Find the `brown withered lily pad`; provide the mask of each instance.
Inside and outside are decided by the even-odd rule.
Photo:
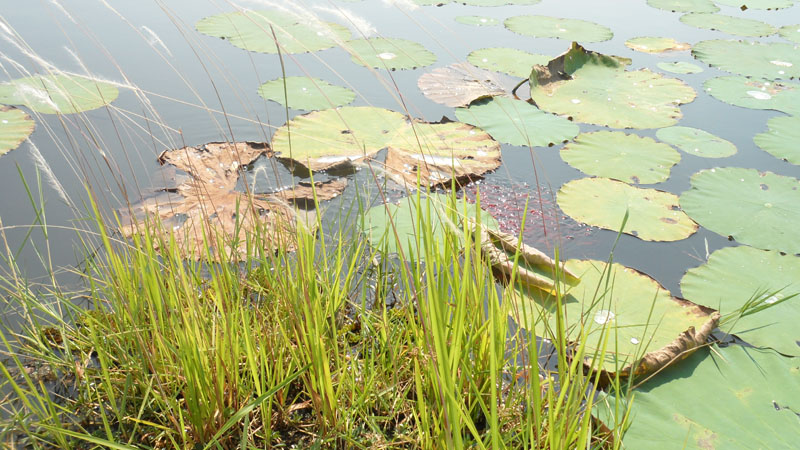
[[[329,180],[311,183],[312,182],[298,182],[296,185],[280,191],[275,194],[278,198],[303,206],[313,205],[317,202],[330,200],[342,194],[347,186],[347,178],[337,178]]]
[[[213,260],[236,258],[246,253],[247,236],[256,233],[263,235],[268,250],[284,249],[291,250],[295,247],[296,227],[305,222],[297,212],[285,203],[273,197],[253,195],[235,190],[241,168],[268,151],[269,147],[265,143],[242,142],[233,143],[215,142],[196,147],[186,147],[163,152],[159,158],[159,163],[172,165],[188,174],[188,178],[175,188],[131,206],[130,214],[135,218],[121,228],[122,234],[128,237],[148,231],[154,235],[165,240],[172,239],[185,257],[199,259],[208,257]],[[160,239],[155,239],[155,245],[161,245]]]
[[[423,74],[418,80],[418,87],[427,98],[435,102],[451,107],[458,107],[467,106],[475,100],[501,95],[505,95],[507,91],[502,80],[492,72],[478,68],[468,63],[457,63],[448,66],[435,69],[428,73]]]
[[[459,186],[481,178],[482,174],[496,169],[501,164],[500,144],[484,131],[474,126],[459,122],[429,123],[414,121],[389,142],[385,164],[387,172],[396,182],[413,186],[418,182],[423,186],[438,186],[449,187],[454,179]]]

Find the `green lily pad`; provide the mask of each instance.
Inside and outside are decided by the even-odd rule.
[[[388,144],[385,166],[388,174],[401,183],[416,187],[417,183],[423,186],[437,186],[450,187],[453,178],[460,184],[480,179],[483,174],[499,167],[501,162],[500,144],[491,138],[488,133],[474,126],[458,122],[430,123],[414,121],[411,126],[404,127],[402,131],[395,135]]]
[[[737,106],[753,109],[774,110],[796,115],[800,114],[800,85],[792,83],[785,83],[734,76],[728,76],[709,79],[703,84],[706,92],[721,101]]]
[[[474,102],[469,108],[458,108],[455,112],[457,118],[461,121],[475,125],[486,131],[496,140],[513,145],[534,147],[539,146],[547,146],[567,141],[575,137],[579,132],[579,126],[561,117],[546,113],[524,101],[500,97],[496,97],[492,99]]]
[[[24,112],[18,109],[5,106],[0,108],[0,156],[1,156],[16,148],[33,132],[35,125],[34,121]]]
[[[541,0],[457,0],[465,5],[476,6],[493,6],[516,5],[532,5],[537,4],[541,2]]]
[[[605,178],[584,178],[567,182],[560,189],[557,196],[557,203],[566,214],[576,220],[590,225],[615,231],[619,231],[627,211],[629,215],[624,232],[646,241],[675,241],[687,238],[697,230],[697,224],[679,208],[679,198],[673,194],[653,189],[638,188],[622,182]]]
[[[761,311],[739,318],[730,326],[721,326],[722,330],[735,335],[752,345],[759,347],[769,347],[787,355],[800,356],[800,329],[796,326],[800,319],[800,297],[790,297],[800,294],[800,256],[782,255],[776,251],[766,251],[745,246],[722,248],[713,253],[705,264],[687,271],[681,281],[681,290],[686,299],[718,310],[723,314],[734,312],[754,298],[761,298],[766,305],[782,299],[786,300]]]
[[[314,171],[324,170],[350,163],[372,155],[385,147],[392,137],[407,126],[406,117],[397,112],[375,107],[343,107],[313,112],[293,118],[289,123],[281,127],[275,132],[272,142],[273,150],[283,158],[289,158]]]
[[[468,25],[479,26],[497,26],[501,23],[498,19],[490,17],[478,16],[457,16],[455,19],[457,22]]]
[[[796,411],[800,411],[800,398],[797,394],[797,387],[800,383],[800,359],[781,357],[773,352],[733,345],[723,348],[715,346],[713,350],[701,349],[680,364],[666,370],[636,390],[630,412],[630,425],[621,441],[624,448],[648,450],[658,450],[676,447],[693,450],[722,449],[787,449],[796,447],[800,426]],[[593,410],[600,420],[607,424],[622,423],[623,417],[629,410],[625,401],[618,404],[614,392],[598,399]]]
[[[278,11],[268,10],[240,11],[209,16],[196,23],[196,29],[203,34],[228,40],[232,45],[249,51],[267,53],[278,53],[277,40],[281,53],[297,53],[312,52],[333,47],[339,42],[349,39],[351,34],[347,28],[334,23],[317,21],[313,22],[300,17]]]
[[[656,132],[656,137],[662,141],[672,145],[689,154],[707,158],[721,158],[731,156],[737,153],[737,147],[731,142],[716,136],[703,130],[689,127],[677,126],[660,129]]]
[[[530,53],[518,49],[498,47],[499,48],[486,48],[473,51],[467,56],[467,60],[475,66],[489,70],[505,73],[513,76],[525,78],[529,76],[533,65],[540,64],[546,64],[551,58],[550,56]]]
[[[682,81],[645,70],[625,71],[624,65],[614,58],[587,51],[574,42],[570,50],[548,63],[548,67],[536,66],[531,75],[531,97],[541,109],[561,115],[567,115],[578,121],[615,128],[659,128],[675,124],[682,115],[678,105],[692,101],[695,97],[695,91]]]
[[[795,43],[800,43],[800,23],[795,25],[788,25],[781,27],[778,31],[781,37]]]
[[[745,5],[747,9],[774,10],[791,7],[794,4],[792,0],[714,0],[717,4],[740,8]]]
[[[614,35],[609,28],[595,23],[577,19],[570,19],[532,15],[522,15],[509,18],[503,23],[510,30],[521,35],[545,38],[559,38],[571,41],[592,42],[600,42],[610,40]]]
[[[778,250],[794,254],[800,253],[800,207],[800,180],[767,172],[760,172],[754,169],[749,169],[729,167],[703,170],[693,175],[691,179],[692,188],[681,195],[680,204],[689,216],[706,228],[724,236],[729,236],[741,243],[764,249]]]
[[[455,226],[461,230],[458,220],[464,218],[480,221],[482,226],[497,229],[497,223],[491,215],[479,209],[473,204],[468,203],[463,198],[452,204],[451,196],[442,194],[432,194],[418,198],[415,196],[407,197],[394,204],[382,204],[371,208],[365,213],[360,222],[360,226],[372,247],[379,250],[384,250],[389,254],[401,253],[408,260],[424,258],[424,251],[419,251],[426,244],[419,232],[420,223],[429,223],[432,231],[433,246],[441,251],[444,247],[444,228],[455,222]],[[419,248],[417,244],[419,238]]]
[[[682,74],[691,74],[703,72],[703,68],[697,65],[690,63],[680,61],[682,62],[661,62],[657,64],[657,67],[665,71],[673,73]]]
[[[688,44],[679,42],[672,38],[656,37],[639,37],[630,39],[625,42],[626,46],[634,50],[646,53],[661,53],[671,51],[679,51],[688,50],[692,47]]]
[[[770,131],[758,134],[754,137],[754,141],[760,148],[778,158],[789,162],[793,164],[800,165],[800,117],[793,117],[781,116],[772,118],[766,123]]]
[[[351,59],[358,64],[374,68],[385,68],[391,70],[413,69],[430,65],[436,61],[436,56],[419,43],[404,39],[392,38],[368,38],[348,41],[343,47],[351,54]]]
[[[312,110],[329,108],[348,104],[355,99],[355,93],[349,89],[331,84],[323,80],[309,77],[287,77],[273,80],[261,85],[258,90],[259,95],[266,99],[271,100],[294,109],[305,110]]]
[[[757,37],[768,36],[777,32],[776,28],[766,23],[756,20],[736,17],[711,13],[692,13],[680,16],[680,21],[688,25],[703,29],[714,30],[729,34],[740,36]]]
[[[583,338],[586,346],[585,362],[608,372],[625,374],[651,372],[659,368],[652,362],[654,355],[664,355],[661,364],[675,359],[678,354],[667,354],[664,349],[675,342],[680,335],[690,329],[700,330],[712,319],[708,312],[689,302],[676,299],[654,279],[634,269],[615,263],[609,265],[605,262],[592,260],[570,260],[565,263],[565,268],[580,277],[580,284],[568,289],[562,299],[568,339],[577,341]],[[550,294],[539,291],[506,288],[506,297],[517,304],[511,309],[519,312],[519,317],[515,317],[522,326],[542,337],[550,337],[556,326],[556,301]],[[608,333],[602,362],[594,363],[595,354],[603,350],[604,333]],[[691,352],[694,347],[686,344],[682,349]],[[713,327],[706,327],[709,334]]]
[[[53,75],[41,76],[37,75],[13,80],[0,84],[0,104],[23,105],[39,113],[52,114],[58,113],[65,114],[88,111],[107,105],[116,99],[119,93],[118,89],[112,84],[79,76],[69,75]]]
[[[652,7],[672,12],[695,13],[707,12],[711,13],[719,11],[719,8],[710,0],[647,0],[647,4]]]
[[[697,43],[691,52],[696,58],[708,64],[730,72],[750,77],[770,79],[787,79],[800,76],[800,53],[793,44],[771,42],[766,43],[743,41],[717,40],[711,40]]]
[[[636,135],[629,135],[623,132],[599,131],[580,134],[575,140],[562,148],[560,153],[563,160],[572,166],[589,175],[611,178],[627,182],[652,184],[664,181],[669,177],[671,167],[680,162],[680,154],[669,146],[648,137],[640,137]]]

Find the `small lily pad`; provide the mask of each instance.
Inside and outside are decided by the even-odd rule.
[[[660,140],[676,147],[688,154],[708,158],[722,158],[734,155],[737,151],[736,146],[731,142],[700,129],[681,126],[675,126],[659,129],[656,133],[656,137]]]
[[[343,47],[351,54],[351,58],[355,63],[369,67],[382,69],[397,70],[413,69],[422,67],[432,64],[436,61],[436,56],[419,43],[404,39],[394,38],[368,38],[348,41]]]
[[[89,111],[107,105],[116,99],[119,93],[117,88],[112,84],[75,75],[53,75],[41,76],[37,75],[13,80],[0,84],[0,104],[23,105],[39,113],[52,114],[60,113],[65,114]]]
[[[672,38],[656,37],[639,37],[630,39],[625,42],[626,46],[634,50],[646,53],[660,53],[672,51],[681,51],[688,50],[692,47],[687,43],[681,43]]]
[[[479,26],[496,26],[500,25],[500,21],[496,18],[481,16],[457,16],[455,19],[457,22],[468,25]]]
[[[418,231],[422,223],[429,223],[432,231],[433,247],[442,250],[444,245],[444,227],[453,225],[452,220],[465,218],[480,222],[484,226],[497,230],[497,222],[487,213],[461,199],[453,204],[449,195],[439,194],[431,194],[427,196],[413,196],[402,199],[397,204],[381,204],[369,209],[362,218],[360,226],[367,236],[368,241],[373,248],[392,254],[401,254],[408,260],[424,258],[424,251],[421,251],[417,243],[421,246],[425,245],[425,241]],[[461,231],[461,226],[457,221],[455,225]]]
[[[540,64],[546,64],[552,57],[546,55],[534,54],[520,50],[511,48],[498,47],[496,48],[486,48],[473,51],[467,56],[467,60],[474,65],[485,69],[508,74],[512,76],[525,78],[529,76],[533,65]]]
[[[703,72],[703,68],[697,65],[691,63],[685,62],[679,61],[681,62],[661,62],[657,64],[657,67],[665,71],[673,73],[682,74],[691,74]]]
[[[715,30],[725,33],[739,36],[756,37],[768,36],[777,32],[776,28],[766,23],[756,20],[711,13],[692,13],[681,16],[680,21],[688,25],[703,29]]]
[[[18,109],[4,106],[0,108],[0,156],[1,156],[16,148],[33,132],[35,125],[34,121],[24,112]]]
[[[630,419],[622,440],[623,448],[642,450],[659,450],[678,447],[689,450],[730,449],[788,449],[796,447],[800,426],[796,411],[800,410],[797,388],[800,383],[800,359],[786,358],[768,350],[759,350],[738,345],[731,345],[726,347],[713,346],[711,350],[701,349],[685,360],[648,381],[640,388],[633,391],[634,396],[632,404],[618,402],[616,393],[602,395],[595,403],[594,413],[602,421],[609,424],[622,423],[625,416]]]
[[[348,104],[355,99],[355,94],[350,89],[330,84],[324,80],[308,77],[287,77],[273,80],[261,85],[257,91],[264,99],[271,100],[294,109],[307,110],[324,109]]]
[[[418,86],[424,95],[432,101],[452,107],[466,106],[478,99],[500,95],[505,95],[507,91],[494,73],[475,67],[468,63],[457,63],[444,67],[437,68],[428,73],[423,74],[418,80]]]
[[[719,11],[719,8],[710,0],[647,0],[647,4],[652,7],[672,12],[693,13],[697,13],[706,12],[711,13]]]
[[[744,108],[783,111],[788,114],[800,115],[800,84],[777,82],[734,76],[728,76],[709,79],[704,84],[706,92],[721,101]]]
[[[699,267],[688,270],[681,280],[681,291],[686,298],[696,303],[719,310],[722,314],[732,313],[754,299],[760,299],[764,305],[783,299],[787,300],[761,311],[738,318],[732,325],[722,326],[722,331],[733,334],[752,345],[759,347],[769,347],[787,355],[800,356],[800,328],[796,327],[800,319],[800,256],[782,255],[776,251],[766,251],[745,246],[722,248],[711,254],[707,262]]]
[[[537,4],[541,2],[541,0],[457,0],[465,5],[476,6],[493,6],[516,5],[532,5]]]
[[[651,277],[621,264],[592,260],[568,260],[564,267],[580,278],[580,284],[565,288],[562,301],[567,337],[574,341],[585,339],[585,363],[612,373],[624,375],[650,373],[691,352],[700,344],[704,343],[717,321],[709,312],[689,302],[673,298],[667,290]],[[514,311],[520,311],[517,319],[522,327],[543,337],[551,337],[556,328],[556,302],[552,295],[537,290],[513,289],[506,288],[506,298],[515,303]],[[608,333],[603,360],[599,362],[592,361],[604,348],[605,333]]]
[[[778,9],[789,8],[794,4],[792,0],[714,0],[717,4],[740,8],[746,7],[746,9],[775,10]]]
[[[778,31],[781,37],[795,43],[800,43],[800,24],[793,25],[788,25],[781,27]]]
[[[273,149],[280,157],[291,159],[314,171],[324,170],[348,164],[372,155],[384,148],[394,135],[401,131],[407,125],[405,116],[397,112],[375,107],[342,107],[313,112],[293,118],[289,123],[279,128],[273,136]]]
[[[681,81],[644,69],[627,72],[619,59],[588,51],[574,42],[568,51],[548,63],[548,67],[536,66],[531,75],[531,97],[542,110],[573,117],[577,121],[615,128],[658,128],[673,125],[683,116],[678,105],[693,101],[696,95],[693,89]]]
[[[668,145],[656,141],[648,137],[641,137],[620,132],[600,131],[580,134],[575,140],[562,148],[560,153],[563,160],[572,166],[589,175],[611,178],[627,182],[652,184],[664,181],[669,177],[671,167],[680,162],[680,154]]]
[[[454,179],[457,185],[480,179],[483,174],[500,166],[501,160],[500,145],[489,134],[474,126],[458,122],[430,123],[414,121],[401,132],[394,136],[387,145],[386,165],[387,173],[402,184],[416,187],[417,183],[423,186],[438,186],[449,187]]]
[[[723,236],[729,236],[741,243],[764,249],[777,250],[794,254],[800,253],[800,207],[800,180],[753,169],[729,167],[703,170],[691,176],[692,188],[681,195],[680,204],[690,217],[706,228]]]
[[[579,126],[563,118],[547,113],[524,101],[501,97],[496,97],[492,99],[474,102],[469,108],[456,108],[456,116],[460,121],[476,125],[489,133],[494,139],[508,144],[533,147],[554,145],[574,138],[579,133]]]
[[[760,148],[778,158],[789,162],[796,165],[800,165],[800,117],[792,116],[780,116],[771,118],[767,123],[769,131],[758,134],[754,137],[754,141]]]
[[[569,41],[594,42],[607,41],[613,37],[613,33],[609,28],[595,23],[577,19],[570,19],[532,15],[523,15],[509,18],[504,22],[507,29],[522,35],[543,38],[561,38]]]
[[[697,230],[697,224],[679,208],[679,198],[673,194],[653,189],[638,188],[622,182],[605,178],[584,178],[567,182],[560,189],[557,196],[557,203],[566,214],[576,220],[590,225],[615,231],[620,231],[626,211],[629,216],[624,232],[646,241],[675,241],[687,238]]]
[[[769,79],[788,79],[800,76],[800,54],[794,44],[772,42],[768,43],[745,41],[717,40],[702,41],[695,45],[692,51],[694,57],[708,64],[730,72],[750,77]]]
[[[258,11],[240,11],[209,16],[196,23],[196,29],[201,33],[226,40],[235,46],[249,51],[267,53],[278,53],[277,40],[281,53],[297,53],[312,52],[333,47],[338,43],[350,38],[351,33],[348,29],[335,23],[322,22],[310,15],[304,17],[273,10],[262,10]]]

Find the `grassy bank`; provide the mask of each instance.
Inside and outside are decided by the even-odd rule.
[[[442,239],[434,239],[432,225],[420,218],[416,244],[425,261],[400,262],[370,248],[355,230],[343,229],[314,234],[298,229],[295,252],[263,252],[266,230],[247,236],[246,260],[211,261],[209,254],[199,254],[197,263],[185,258],[174,242],[149,234],[126,243],[115,239],[97,209],[92,212],[103,248],[87,261],[82,292],[68,292],[56,285],[34,291],[14,268],[2,278],[4,301],[22,311],[22,330],[4,329],[2,379],[4,393],[1,441],[10,446],[144,448],[479,448],[582,448],[615,446],[589,415],[594,385],[575,355],[568,355],[563,330],[546,337],[554,344],[557,366],[552,373],[539,368],[539,348],[533,338],[510,327],[511,311],[471,230],[453,213]],[[73,306],[76,295],[88,298],[91,308]],[[63,314],[45,306],[45,300],[61,302]]]

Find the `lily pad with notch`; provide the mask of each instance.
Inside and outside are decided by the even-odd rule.
[[[800,114],[800,84],[755,79],[737,76],[728,76],[709,79],[704,84],[705,91],[719,100],[736,106],[753,109],[774,110],[794,115]]]
[[[739,74],[744,76],[774,80],[800,77],[800,54],[794,44],[775,42],[765,43],[750,41],[720,40],[708,40],[695,44],[692,53],[694,57],[710,65],[735,74]]]
[[[800,165],[800,117],[794,116],[778,116],[770,119],[767,123],[769,130],[766,132],[758,134],[754,137],[754,142],[763,150],[778,158],[796,165]]]
[[[676,147],[688,154],[708,158],[722,158],[731,156],[737,153],[737,147],[731,142],[716,136],[706,131],[696,128],[680,126],[675,126],[659,129],[656,133],[656,137],[660,140]]]
[[[693,26],[698,28],[718,31],[732,35],[750,37],[760,37],[772,35],[777,32],[777,29],[771,25],[757,20],[724,15],[711,13],[692,13],[681,16],[680,21],[687,25]]]
[[[658,62],[657,67],[665,71],[678,74],[693,74],[703,72],[703,68],[695,64],[690,63],[681,61],[676,62]]]
[[[61,114],[78,113],[100,108],[113,102],[119,96],[119,91],[113,84],[76,75],[38,75],[16,79],[0,84],[0,104],[17,105],[23,105],[37,112],[47,114]]]
[[[672,38],[658,37],[638,37],[630,39],[625,42],[625,45],[633,50],[646,53],[660,53],[678,51],[683,51],[691,49],[691,44],[680,42]]]
[[[405,39],[375,37],[377,38],[359,39],[349,41],[342,46],[351,56],[352,61],[363,66],[381,69],[396,70],[415,69],[433,64],[436,60],[436,56],[421,44]]]
[[[505,73],[512,76],[526,78],[530,75],[531,67],[537,64],[546,64],[551,58],[550,56],[530,53],[525,51],[512,48],[502,47],[496,47],[492,48],[485,48],[472,51],[467,57],[467,60],[474,65],[484,69]]]
[[[609,40],[613,37],[613,33],[609,28],[599,24],[583,20],[534,15],[521,15],[506,19],[504,23],[506,28],[521,35],[542,38],[558,38],[571,41],[594,42],[600,42]]]
[[[0,157],[10,151],[15,149],[24,141],[28,138],[35,128],[35,123],[24,111],[14,108],[6,106],[0,106]]]
[[[748,9],[767,10],[774,10],[792,7],[795,3],[791,0],[714,0],[717,4],[734,7],[746,10]]]
[[[566,214],[580,222],[618,232],[623,224],[623,219],[628,213],[628,219],[623,232],[648,241],[675,241],[687,238],[697,230],[698,225],[681,210],[678,197],[674,194],[654,189],[635,187],[623,182],[604,178],[584,178],[566,182],[557,193],[557,203]]]
[[[719,8],[710,0],[647,0],[647,4],[652,7],[659,9],[673,12],[692,13],[713,13],[719,11]]]
[[[330,108],[350,104],[355,98],[355,93],[347,88],[333,85],[323,80],[315,78],[299,77],[288,77],[272,80],[261,85],[258,90],[259,95],[266,99],[271,100],[294,109],[311,111],[312,110]]]

